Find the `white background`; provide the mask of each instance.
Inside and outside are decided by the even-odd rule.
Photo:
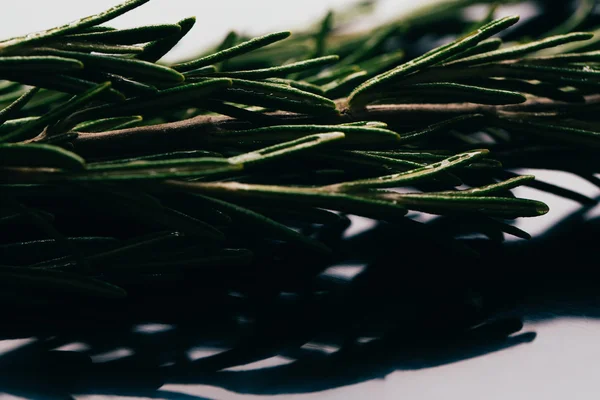
[[[528,324],[525,330],[534,330],[539,334],[535,342],[490,355],[450,365],[413,372],[396,372],[380,380],[310,395],[293,395],[266,397],[276,399],[397,399],[528,400],[534,399],[557,400],[595,400],[600,398],[600,321],[582,318],[576,319],[571,318],[538,324]],[[128,27],[143,24],[173,22],[192,15],[197,16],[197,23],[192,32],[165,61],[173,61],[220,41],[230,29],[252,34],[260,34],[272,31],[300,28],[324,14],[328,9],[349,3],[344,0],[301,0],[297,1],[269,0],[238,1],[232,0],[153,0],[152,2],[112,22],[111,26]],[[51,27],[103,10],[119,2],[112,0],[79,1],[75,0],[3,0],[0,9],[0,38],[5,38]],[[556,218],[576,209],[576,203],[552,197],[549,202],[553,210],[550,215],[542,219],[524,221],[522,225],[532,233],[543,229]],[[204,386],[170,386],[166,389],[217,399],[261,399],[263,396],[242,396],[216,388]],[[416,3],[425,4],[425,1],[391,1],[382,1],[375,15],[381,20],[411,8]],[[588,196],[600,196],[599,190],[568,175],[561,175],[561,181],[571,187],[580,187]],[[535,197],[535,192],[524,190],[523,194]],[[0,342],[0,350],[9,344]],[[80,396],[79,398],[93,398],[98,396]]]

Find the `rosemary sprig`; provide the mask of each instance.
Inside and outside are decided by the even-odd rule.
[[[497,240],[504,232],[526,239],[525,233],[500,220],[543,215],[549,210],[543,202],[515,197],[511,190],[522,185],[534,185],[532,176],[513,176],[505,169],[526,166],[527,161],[553,167],[558,158],[549,150],[540,150],[535,157],[520,157],[518,152],[531,146],[557,146],[568,155],[575,151],[594,154],[600,143],[598,128],[600,61],[591,34],[570,31],[595,29],[583,23],[590,11],[588,2],[553,35],[534,34],[535,39],[519,44],[493,37],[518,22],[518,16],[492,20],[494,8],[473,32],[465,34],[460,11],[477,1],[452,1],[365,34],[339,35],[335,13],[329,13],[313,31],[293,35],[286,31],[248,39],[232,32],[214,50],[171,66],[156,63],[192,29],[196,19],[119,30],[99,25],[148,1],[136,0],[58,28],[0,42],[0,110],[0,189],[45,222],[28,226],[19,210],[0,215],[0,228],[17,226],[30,241],[3,235],[0,244],[9,246],[15,266],[1,267],[0,278],[19,285],[120,298],[125,293],[111,284],[145,279],[144,275],[213,266],[254,266],[254,262],[275,263],[274,242],[305,252],[319,265],[339,255],[303,228],[310,222],[336,226],[344,212],[387,221],[422,235],[425,230],[469,258],[475,253],[454,237],[435,234],[436,224],[411,223],[409,210],[439,215],[450,225],[464,218],[469,228]],[[440,22],[433,32],[459,38],[438,48],[417,54],[408,44],[430,21]],[[83,243],[80,218],[97,218],[85,229],[86,237],[111,237],[111,248],[71,252]],[[57,250],[32,263],[18,256],[49,236]],[[584,161],[570,165],[583,176],[593,177],[598,168]],[[143,255],[150,248],[158,255],[154,260]],[[538,185],[540,189],[557,192],[555,187]],[[593,49],[567,52],[587,45]]]
[[[349,104],[357,106],[357,96],[373,89],[391,80],[395,80],[424,68],[434,65],[462,52],[466,49],[475,45],[514,24],[518,21],[519,17],[507,17],[487,24],[475,32],[448,45],[443,46],[396,68],[390,71],[373,78],[356,88],[350,95],[348,100]]]

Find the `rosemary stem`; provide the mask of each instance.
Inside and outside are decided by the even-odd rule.
[[[600,105],[600,95],[586,96],[586,104],[569,104],[541,98],[532,99],[523,104],[503,106],[485,105],[466,103],[438,104],[408,104],[374,105],[351,111],[347,107],[344,99],[336,101],[340,113],[317,116],[282,112],[268,113],[279,124],[338,124],[369,120],[387,122],[402,121],[408,124],[419,123],[423,121],[434,122],[466,114],[481,114],[491,117],[502,115],[511,116],[517,118],[525,116],[532,117],[554,117],[558,109],[562,114],[574,111],[580,112],[587,107],[592,108]],[[81,133],[72,142],[77,152],[85,157],[103,154],[123,154],[155,150],[195,148],[212,134],[230,130],[248,129],[253,127],[251,123],[224,116],[207,116],[203,115],[181,121],[102,132]]]

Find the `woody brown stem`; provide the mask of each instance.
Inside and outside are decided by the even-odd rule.
[[[269,114],[277,124],[336,124],[367,120],[387,122],[397,127],[405,127],[409,130],[461,115],[482,114],[491,117],[504,116],[517,118],[532,117],[556,117],[569,112],[580,112],[600,105],[600,95],[586,97],[586,104],[571,104],[536,98],[522,104],[505,106],[482,105],[469,103],[439,104],[409,104],[373,105],[357,110],[349,110],[344,99],[336,101],[339,113],[323,116],[304,115],[285,112],[274,112]],[[255,127],[251,123],[224,116],[207,116],[203,115],[181,121],[96,133],[81,133],[72,142],[77,153],[85,157],[110,154],[114,155],[160,151],[165,152],[177,149],[190,149],[205,145],[212,135],[221,132]]]

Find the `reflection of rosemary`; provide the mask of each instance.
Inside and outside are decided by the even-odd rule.
[[[148,1],[132,0],[99,14],[58,28],[0,42],[0,176],[2,195],[2,280],[11,284],[119,297],[125,292],[107,282],[120,282],[119,274],[141,277],[200,266],[251,263],[255,241],[264,237],[286,242],[322,257],[330,252],[326,245],[291,228],[295,222],[320,222],[336,218],[328,209],[397,223],[410,210],[479,220],[482,234],[494,229],[527,238],[527,234],[501,220],[546,214],[545,203],[514,197],[509,189],[522,185],[538,185],[531,176],[514,176],[502,167],[563,168],[598,182],[591,161],[600,142],[598,129],[600,56],[593,34],[567,32],[583,22],[581,11],[551,37],[532,42],[506,46],[494,36],[517,22],[517,16],[486,22],[459,39],[402,63],[403,53],[386,45],[389,40],[423,28],[424,20],[454,16],[476,1],[451,1],[439,9],[411,16],[402,26],[386,25],[363,37],[338,35],[330,13],[314,33],[288,38],[288,31],[247,40],[231,33],[215,52],[170,67],[156,63],[194,26],[193,18],[170,24],[120,30],[100,25]],[[462,34],[454,25],[450,33]]]

